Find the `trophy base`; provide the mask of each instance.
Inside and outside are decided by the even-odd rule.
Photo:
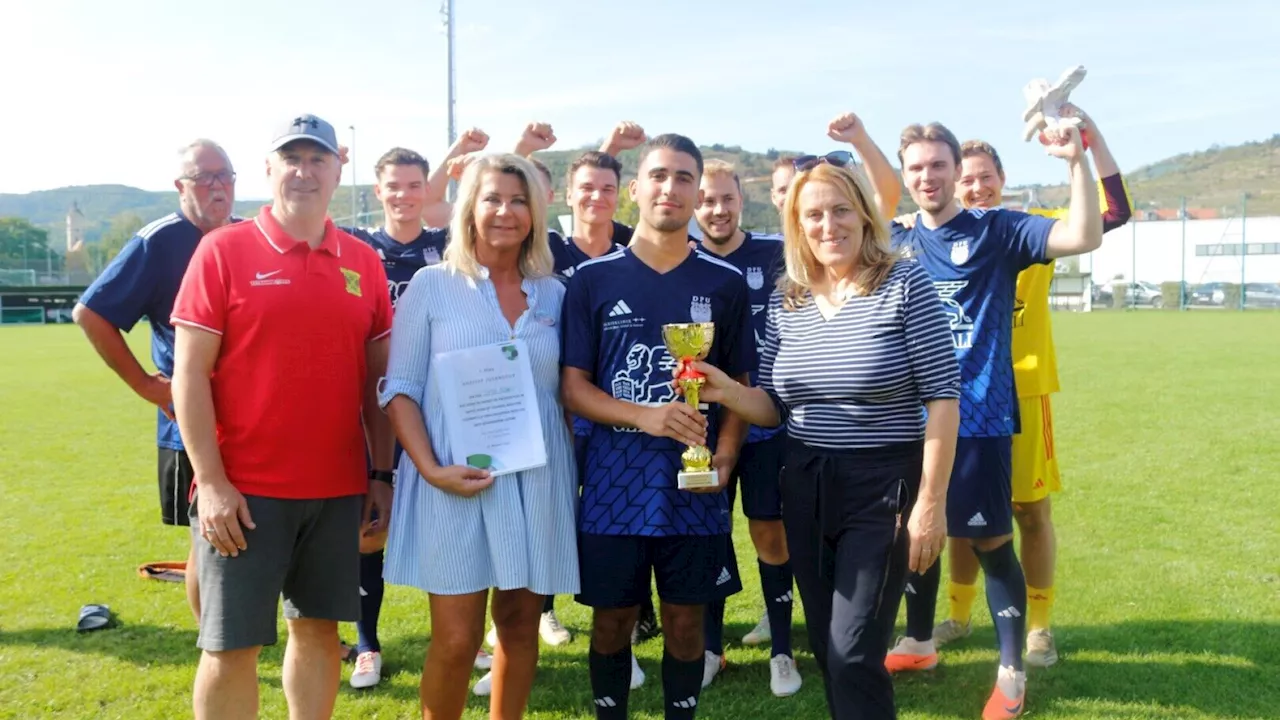
[[[684,470],[679,472],[677,477],[679,489],[693,489],[712,488],[718,486],[718,475],[715,469],[701,471],[692,471]]]

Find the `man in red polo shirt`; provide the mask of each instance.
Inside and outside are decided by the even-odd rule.
[[[392,312],[383,267],[373,249],[336,229],[326,211],[341,174],[335,132],[329,123],[308,114],[291,120],[270,146],[266,172],[275,200],[255,218],[208,234],[197,249],[182,283],[171,318],[176,330],[176,362],[172,385],[177,419],[188,449],[198,489],[190,511],[201,602],[199,646],[203,651],[195,683],[193,703],[195,718],[255,718],[258,711],[257,657],[262,646],[277,642],[278,599],[282,594],[289,635],[282,681],[292,718],[330,718],[340,678],[338,622],[359,619],[358,536],[390,516],[392,433],[376,399],[377,383],[385,371]],[[365,441],[378,470],[366,474]]]

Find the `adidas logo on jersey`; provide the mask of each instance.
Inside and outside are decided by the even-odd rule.
[[[609,317],[617,317],[631,314],[632,311],[624,300],[619,300],[609,312]]]
[[[716,584],[717,586],[722,585],[731,581],[732,580],[732,576],[726,567],[722,567],[722,569],[717,579]]]
[[[697,699],[691,695],[688,699],[674,702],[672,703],[673,707],[684,709],[692,709],[697,707]]]
[[[971,527],[983,527],[987,526],[987,522],[980,511],[968,520],[967,525]]]
[[[779,597],[774,599],[774,603],[789,603],[793,602],[793,595],[790,590],[783,595]]]
[[[595,698],[594,702],[597,706],[604,707],[616,707],[617,705],[615,700],[611,697],[606,696],[602,698]]]
[[[1010,607],[997,613],[999,617],[1007,618],[1011,619],[1021,617],[1022,613],[1018,611],[1015,607],[1010,606]]]

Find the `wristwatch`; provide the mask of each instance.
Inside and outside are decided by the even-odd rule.
[[[380,481],[394,487],[395,478],[395,474],[393,471],[381,470],[370,470],[368,474],[368,479],[371,481]]]

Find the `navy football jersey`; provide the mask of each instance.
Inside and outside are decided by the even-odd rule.
[[[565,283],[573,275],[579,265],[594,258],[586,254],[573,240],[571,236],[564,236],[557,232],[549,231],[549,241],[554,261],[554,274]],[[601,256],[617,251],[623,247],[614,241],[610,246]]]
[[[174,301],[188,265],[203,235],[202,231],[178,211],[153,221],[139,230],[84,292],[79,301],[122,331],[128,333],[138,321],[146,317],[151,329],[152,361],[159,372],[167,377],[173,377],[175,332],[170,320]],[[184,450],[177,423],[157,409],[157,447],[175,450]],[[242,220],[232,215],[230,223]]]
[[[784,272],[783,239],[781,235],[756,235],[746,232],[742,246],[721,259],[733,265],[743,274],[749,289],[752,326],[757,353],[762,355],[765,343],[766,311],[770,296],[775,287],[779,275]],[[775,436],[783,428],[761,428],[752,424],[745,442],[756,442]],[[758,367],[750,372],[752,386],[758,385]]]
[[[340,229],[368,244],[376,251],[383,263],[393,308],[402,292],[407,288],[410,280],[419,269],[440,263],[447,243],[447,229],[424,228],[417,238],[409,243],[401,243],[389,235],[384,227],[366,228],[340,227]]]
[[[653,270],[627,248],[582,264],[569,283],[563,308],[562,364],[590,372],[596,386],[616,399],[644,405],[660,405],[680,399],[671,381],[676,360],[667,353],[660,328],[667,323],[714,322],[715,334],[707,361],[733,376],[753,371],[757,365],[755,345],[751,338],[749,290],[739,270],[710,254],[695,250],[678,266],[663,274]],[[730,519],[725,493],[702,494],[676,489],[684,445],[668,438],[653,437],[634,429],[593,424],[587,443],[580,513],[580,529],[587,534],[647,536],[715,535],[729,533]],[[719,426],[719,406],[710,406],[705,412],[709,422],[708,444],[714,452]]]
[[[931,277],[947,312],[962,379],[959,436],[964,437],[1010,437],[1021,430],[1012,362],[1011,336],[1017,274],[1027,267],[1046,262],[1047,243],[1054,219],[1003,209],[967,209],[936,230],[927,229],[918,218],[911,231],[895,223],[891,226],[894,249],[917,260]]]

